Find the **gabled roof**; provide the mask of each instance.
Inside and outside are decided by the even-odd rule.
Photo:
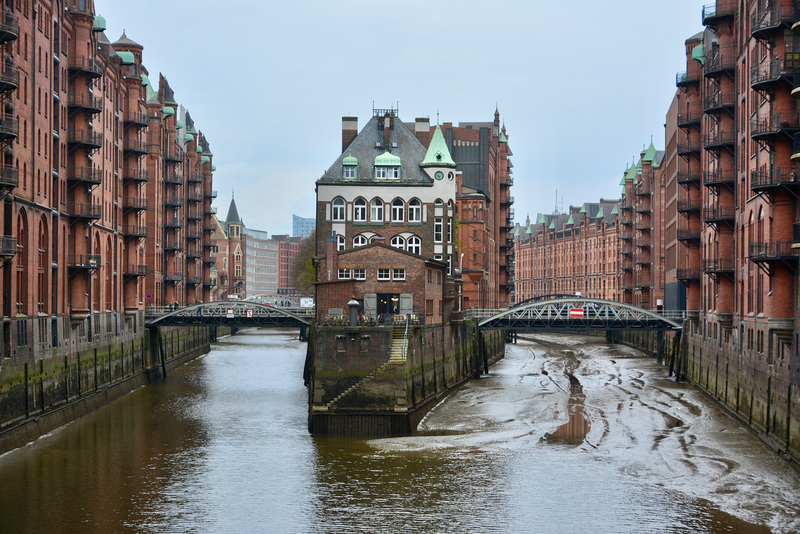
[[[231,202],[226,219],[225,221],[226,225],[233,224],[243,224],[243,222],[239,216],[235,201],[232,194]]]

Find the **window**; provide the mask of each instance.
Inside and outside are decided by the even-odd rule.
[[[354,268],[352,271],[353,279],[358,280],[366,280],[366,273],[364,268]]]
[[[392,272],[393,279],[397,281],[403,281],[406,279],[405,274],[405,269],[393,269]]]
[[[353,240],[353,245],[354,247],[358,247],[363,246],[367,244],[367,238],[362,235],[357,235]]]
[[[392,203],[392,223],[400,223],[404,222],[404,204],[403,200],[399,199],[395,199]]]
[[[345,238],[344,236],[340,234],[341,235],[337,235],[337,250],[340,251],[345,249]]]
[[[453,239],[453,219],[449,217],[448,221],[447,230],[447,243],[452,243]]]
[[[377,280],[380,281],[389,281],[391,278],[391,269],[385,268],[379,268],[377,271]]]
[[[347,165],[345,166],[344,167],[344,178],[347,179],[355,179],[356,177],[356,172],[357,166]]]
[[[351,277],[351,273],[350,269],[344,268],[339,268],[338,271],[338,279],[350,279]]]
[[[409,203],[408,212],[408,221],[417,223],[421,222],[421,205],[420,201],[416,199],[412,199]]]
[[[441,243],[443,239],[443,218],[437,217],[434,221],[434,243]]]
[[[362,198],[357,198],[354,202],[353,220],[356,222],[366,222],[367,218],[367,205],[366,201]]]
[[[392,167],[388,169],[388,177],[392,179],[396,179],[399,178],[400,172],[400,171],[399,167]]]
[[[332,221],[345,221],[345,201],[341,198],[337,198],[333,200],[332,207]]]
[[[394,236],[391,240],[391,246],[402,250],[405,248],[405,240],[403,237],[399,236]]]
[[[408,237],[406,244],[406,250],[411,253],[421,255],[421,241],[419,237],[415,236]]]
[[[383,202],[380,198],[372,199],[370,217],[371,222],[383,222]]]
[[[385,167],[376,167],[375,170],[375,178],[378,179],[385,179],[387,176],[387,168]]]

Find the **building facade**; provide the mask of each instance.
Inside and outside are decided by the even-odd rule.
[[[307,218],[298,216],[293,214],[292,237],[298,237],[303,238],[311,236],[314,232],[316,224],[316,219],[312,217]]]
[[[0,120],[0,141],[4,144],[2,173],[3,267],[3,352],[8,357],[75,343],[94,341],[141,322],[145,305],[194,302],[206,299],[210,265],[201,260],[209,235],[186,234],[188,228],[202,228],[210,210],[212,173],[211,154],[201,133],[187,144],[186,132],[176,122],[178,107],[163,76],[153,89],[142,61],[142,46],[123,36],[113,44],[105,37],[105,20],[95,15],[93,0],[23,0],[6,3],[0,26],[0,44],[5,52],[0,84],[6,102]],[[186,198],[186,176],[196,177],[200,200],[195,203]],[[170,191],[166,180],[175,172],[181,182]],[[167,223],[177,218],[179,229],[170,233]],[[187,227],[190,212],[196,224]],[[187,156],[200,144],[206,147]]]

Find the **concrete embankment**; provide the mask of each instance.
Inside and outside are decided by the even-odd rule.
[[[345,436],[381,436],[404,435],[411,433],[425,413],[441,398],[503,356],[505,345],[504,331],[479,332],[472,321],[465,321],[432,326],[362,327],[317,327],[310,332],[305,376],[309,391],[309,429],[311,433]]]
[[[118,336],[108,336],[93,342],[82,343],[78,351],[73,347],[52,348],[46,351],[28,352],[15,359],[5,358],[0,369],[0,453],[22,446],[53,430],[78,418],[152,381],[160,379],[182,364],[210,350],[209,329],[202,327],[188,328],[161,328],[150,332],[143,329]]]

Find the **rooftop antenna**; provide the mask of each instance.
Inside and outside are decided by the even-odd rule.
[[[554,215],[557,215],[558,213],[558,195],[557,190],[556,188],[555,195],[555,200],[554,211]]]

